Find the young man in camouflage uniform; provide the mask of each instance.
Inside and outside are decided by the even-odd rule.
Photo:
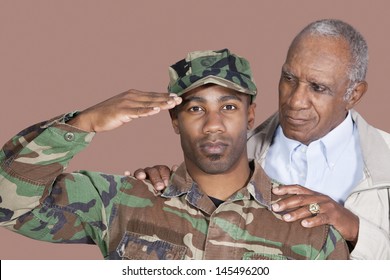
[[[0,225],[32,238],[53,242],[97,244],[105,259],[345,259],[349,257],[346,243],[332,226],[325,225],[309,229],[302,227],[299,222],[286,223],[270,207],[278,198],[270,191],[274,185],[256,162],[248,162],[246,144],[247,130],[253,128],[255,109],[253,100],[257,92],[247,60],[224,50],[189,53],[186,58],[171,66],[169,91],[178,95],[129,91],[80,112],[35,125],[21,132],[6,144],[1,152],[0,195]],[[83,171],[75,173],[63,173],[69,160],[88,145],[96,132],[112,130],[136,118],[155,114],[169,108],[174,130],[180,137],[185,161],[172,176],[169,187],[161,193],[156,193],[152,185],[134,178]]]

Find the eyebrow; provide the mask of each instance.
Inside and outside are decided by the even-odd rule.
[[[201,97],[197,96],[189,96],[191,97],[187,97],[183,98],[182,104],[184,104],[190,102],[196,102],[205,103],[205,99]]]
[[[196,96],[189,96],[191,97],[184,98],[182,104],[185,104],[189,102],[193,102],[206,103],[206,99],[202,97]],[[220,97],[218,101],[221,102],[225,102],[231,100],[236,100],[242,102],[242,101],[237,95],[233,94],[231,95],[227,95]]]
[[[292,72],[287,69],[286,70],[283,66],[282,70],[282,74],[284,75],[288,75],[294,77],[296,77]]]
[[[307,77],[306,80],[308,83],[313,84],[322,85],[330,89],[328,82],[322,80],[318,80],[316,77],[312,78]],[[292,77],[293,78],[297,79],[297,78],[294,74],[284,67],[282,67],[282,74],[284,75],[288,75]]]
[[[224,102],[227,101],[232,100],[236,100],[242,102],[242,98],[241,100],[237,95],[227,95],[229,96],[224,96],[220,98],[220,101]]]

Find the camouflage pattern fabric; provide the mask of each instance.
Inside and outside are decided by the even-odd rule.
[[[171,178],[170,185],[163,193],[156,193],[151,184],[139,181],[134,178],[86,171],[64,173],[65,168],[74,155],[85,148],[92,140],[94,133],[86,133],[64,123],[63,118],[59,121],[52,121],[35,125],[21,132],[4,145],[0,155],[1,164],[0,177],[0,225],[11,230],[32,238],[44,241],[63,243],[96,243],[105,259],[349,259],[348,250],[345,242],[337,231],[331,226],[321,226],[310,229],[303,228],[299,222],[287,223],[281,220],[279,215],[272,212],[270,206],[273,200],[279,199],[270,192],[273,185],[260,166],[253,164],[253,175],[248,185],[237,192],[217,208],[189,176],[183,164]]]
[[[257,89],[251,71],[249,62],[244,58],[231,53],[227,48],[219,51],[197,51],[188,53],[187,57],[170,66],[169,70],[170,82],[168,86],[168,91],[176,94],[179,96],[197,87],[210,83],[222,86],[247,94],[251,95],[253,101],[257,93]]]

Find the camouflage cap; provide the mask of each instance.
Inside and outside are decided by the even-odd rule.
[[[168,91],[179,95],[179,96],[197,87],[210,83],[220,85],[252,96],[253,101],[257,93],[257,88],[253,79],[249,63],[246,59],[233,54],[227,49],[217,51],[197,51],[188,53],[187,57],[170,66],[169,70],[170,82],[168,86]]]

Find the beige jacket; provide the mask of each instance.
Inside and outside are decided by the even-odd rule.
[[[348,197],[345,203],[345,207],[360,217],[360,221],[358,241],[354,249],[351,253],[351,259],[390,259],[390,153],[390,134],[370,126],[356,111],[352,110],[352,117],[357,126],[359,132],[361,147],[365,164],[365,177],[361,183],[355,187],[353,191]],[[255,158],[263,165],[268,150],[279,122],[277,112],[260,125],[248,135],[248,154],[250,158]]]

